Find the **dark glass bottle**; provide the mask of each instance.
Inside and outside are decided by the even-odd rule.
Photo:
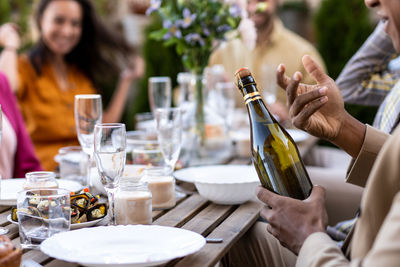
[[[251,146],[252,160],[262,185],[269,190],[281,195],[303,200],[310,195],[312,188],[312,184],[299,154],[297,146],[291,137],[283,127],[281,127],[274,117],[270,113],[266,107],[256,86],[255,81],[250,72],[247,68],[241,68],[235,75],[237,79],[237,85],[243,96],[249,114],[251,137]]]

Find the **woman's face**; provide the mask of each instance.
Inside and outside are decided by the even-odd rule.
[[[51,51],[55,54],[63,56],[69,53],[78,43],[80,39],[82,31],[82,8],[76,1],[70,0],[56,0],[50,2],[44,11],[40,23],[41,34],[44,42]]]

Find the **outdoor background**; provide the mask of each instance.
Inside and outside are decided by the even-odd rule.
[[[301,0],[293,1],[285,0],[279,11],[279,15],[287,27],[314,43],[324,59],[329,73],[332,78],[336,78],[347,61],[358,49],[372,31],[377,21],[366,8],[363,0]],[[121,31],[132,45],[138,48],[146,62],[146,74],[144,78],[133,86],[123,118],[129,130],[134,128],[134,114],[149,111],[147,95],[147,79],[151,76],[170,76],[173,82],[173,86],[176,86],[176,76],[178,72],[183,71],[183,67],[173,48],[166,48],[161,44],[147,38],[149,32],[162,26],[160,20],[155,16],[148,17],[144,15],[150,0],[95,0],[94,2],[99,13],[109,26]],[[31,45],[37,34],[33,28],[32,17],[32,8],[37,0],[0,0],[0,23],[13,22],[19,24],[23,45],[20,52],[26,51]],[[364,123],[371,123],[376,112],[375,108],[347,105],[346,109]],[[109,101],[116,83],[110,81],[110,84],[103,84],[101,89],[105,106]]]

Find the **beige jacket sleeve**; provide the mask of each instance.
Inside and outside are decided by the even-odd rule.
[[[364,141],[359,154],[358,154],[357,158],[353,159],[349,167],[347,175],[347,182],[356,185],[363,187],[365,186],[367,180],[373,165],[380,150],[387,139],[390,135],[368,125],[367,126],[366,133]]]

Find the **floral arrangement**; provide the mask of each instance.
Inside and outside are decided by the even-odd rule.
[[[182,56],[182,60],[185,67],[196,74],[202,74],[203,70],[207,66],[210,55],[218,46],[221,41],[225,40],[226,34],[242,28],[244,33],[248,34],[251,22],[247,17],[246,7],[247,1],[207,0],[196,1],[190,0],[151,0],[150,8],[147,10],[147,14],[156,13],[163,19],[163,28],[156,31],[152,32],[150,37],[157,40],[163,41],[166,46],[175,45],[177,53]],[[245,27],[239,27],[240,23]],[[256,38],[244,38],[247,40]]]

